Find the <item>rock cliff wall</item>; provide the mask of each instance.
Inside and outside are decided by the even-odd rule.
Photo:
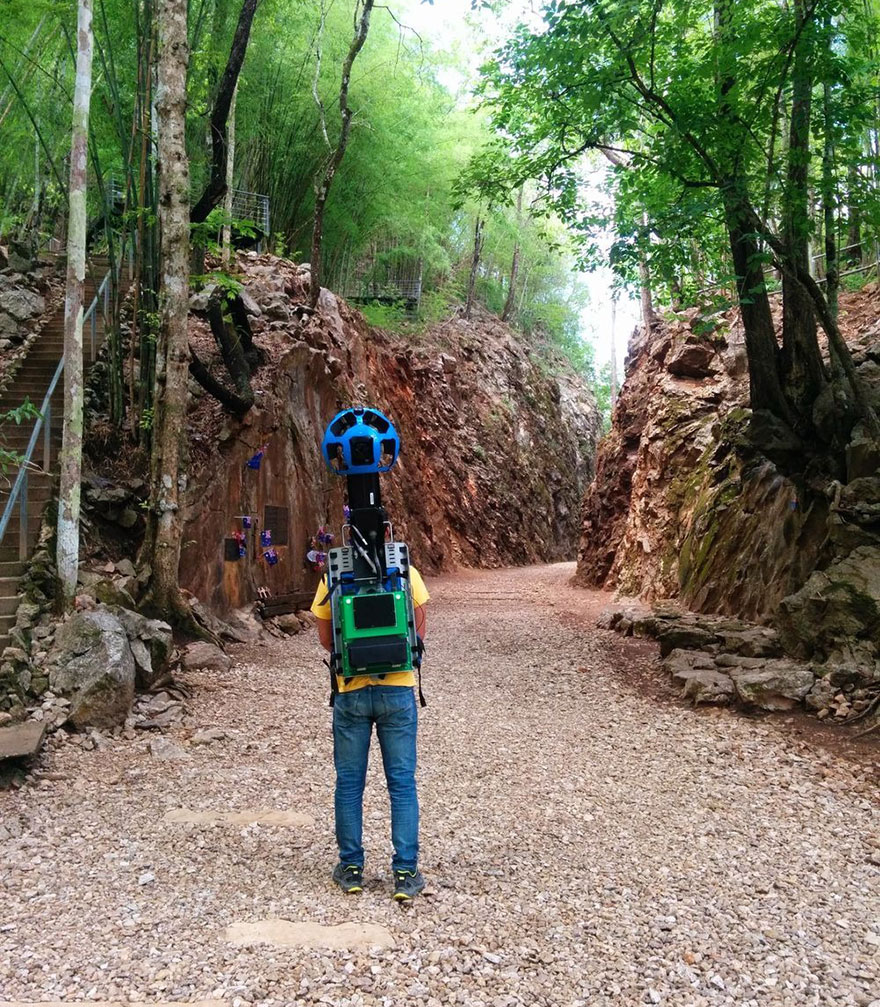
[[[341,522],[343,481],[330,475],[320,462],[319,445],[326,423],[340,407],[366,402],[387,411],[399,429],[404,447],[397,467],[383,482],[384,502],[395,523],[395,534],[409,542],[415,563],[428,572],[463,566],[496,566],[574,558],[582,494],[591,477],[599,419],[595,403],[584,382],[559,360],[550,365],[492,316],[478,313],[470,322],[455,317],[428,330],[415,345],[368,326],[361,315],[326,290],[314,315],[306,309],[307,272],[279,259],[250,253],[239,257],[255,338],[269,358],[253,379],[258,402],[241,423],[224,415],[218,403],[194,388],[190,417],[191,465],[181,577],[183,585],[220,613],[252,601],[263,587],[276,595],[313,589],[318,576],[306,561],[310,537],[324,524],[338,533]],[[205,359],[213,352],[207,326],[194,315],[190,335]],[[263,558],[258,535],[268,527],[280,560],[272,567]],[[235,558],[235,532],[244,533],[246,556]],[[260,449],[263,453],[258,470],[247,465]],[[243,529],[243,515],[252,516],[255,527]]]
[[[749,424],[747,367],[741,323],[734,313],[707,318],[695,311],[674,316],[634,335],[626,364],[626,378],[614,413],[612,429],[599,446],[596,477],[585,496],[577,580],[648,600],[677,599],[690,609],[777,623],[789,654],[850,665],[862,675],[880,676],[880,649],[870,642],[880,630],[880,498],[879,457],[859,424],[854,427],[846,453],[846,471],[837,482],[806,475],[795,481],[783,474],[785,452],[798,449],[772,422],[746,437]],[[866,389],[880,407],[880,295],[875,283],[860,293],[843,295],[840,321]],[[830,396],[816,404],[816,421],[836,405]]]

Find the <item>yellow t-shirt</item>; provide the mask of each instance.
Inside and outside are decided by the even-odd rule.
[[[354,691],[367,686],[378,685],[415,686],[415,676],[413,670],[387,674],[380,678],[372,676],[355,676],[346,682],[341,675],[337,675],[338,692]],[[327,578],[325,574],[319,585],[310,610],[317,618],[328,621],[332,618],[327,586]],[[413,602],[416,607],[424,605],[429,601],[430,596],[421,576],[415,567],[410,567],[410,580]]]

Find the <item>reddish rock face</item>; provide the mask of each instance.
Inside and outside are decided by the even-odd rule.
[[[307,274],[284,260],[250,254],[238,260],[246,275],[255,337],[270,359],[253,378],[258,403],[240,423],[224,415],[218,404],[204,395],[193,401],[190,430],[192,467],[187,497],[187,526],[181,566],[181,584],[220,612],[251,602],[264,587],[276,595],[314,589],[319,575],[305,562],[309,539],[321,524],[340,534],[344,481],[330,475],[321,461],[320,444],[327,421],[344,405],[372,404],[388,412],[402,436],[400,462],[383,481],[383,498],[398,537],[409,542],[415,564],[430,573],[462,565],[491,567],[574,558],[580,501],[591,474],[599,416],[587,384],[560,361],[550,375],[546,364],[494,316],[478,312],[469,322],[456,318],[433,327],[413,345],[367,325],[362,316],[326,290],[313,317],[305,310]],[[272,567],[262,559],[258,533],[266,528],[267,506],[279,562]],[[204,323],[192,317],[191,339],[209,357],[212,345]],[[228,559],[225,544],[238,530],[245,534],[246,557]],[[261,448],[265,448],[258,471],[246,464]],[[288,531],[286,544],[277,542],[285,511]],[[240,515],[254,516],[257,528],[243,529]]]
[[[595,479],[585,496],[577,578],[583,585],[599,585],[650,600],[676,598],[692,609],[766,620],[774,617],[783,599],[803,587],[817,567],[860,546],[873,547],[880,542],[880,526],[872,508],[877,449],[856,425],[846,452],[847,484],[812,485],[799,489],[767,456],[782,457],[784,446],[770,423],[764,441],[756,441],[755,423],[748,442],[744,434],[749,425],[747,364],[741,323],[734,312],[703,319],[693,310],[634,334],[626,364],[626,377],[613,417],[612,429],[599,445]],[[880,307],[876,285],[841,297],[841,323],[865,387],[880,407]],[[817,401],[815,421],[820,430],[824,413],[835,408],[835,388]]]

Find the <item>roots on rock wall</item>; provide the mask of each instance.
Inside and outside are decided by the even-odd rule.
[[[470,321],[455,317],[423,333],[417,346],[367,325],[360,314],[325,289],[313,314],[307,307],[308,270],[270,256],[248,253],[238,257],[254,338],[267,360],[252,377],[256,405],[240,420],[228,415],[193,382],[190,419],[192,465],[181,576],[183,586],[222,612],[254,600],[262,589],[276,595],[312,590],[318,576],[304,558],[319,524],[340,528],[343,482],[325,470],[318,450],[326,423],[342,406],[372,404],[388,412],[402,436],[402,453],[396,469],[383,480],[384,501],[399,537],[409,542],[415,563],[428,572],[464,565],[489,567],[573,558],[577,548],[580,502],[591,473],[600,417],[585,382],[560,360],[549,364],[495,317],[476,309]],[[189,339],[202,360],[216,356],[206,322],[192,316]],[[264,559],[260,533],[269,530],[279,562],[272,566]],[[236,553],[236,531],[245,554]]]

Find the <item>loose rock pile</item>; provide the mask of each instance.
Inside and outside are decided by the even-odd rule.
[[[106,728],[117,726],[125,721],[133,703],[136,687],[147,688],[166,670],[172,647],[171,628],[164,622],[148,619],[135,612],[114,606],[99,605],[93,610],[73,613],[60,627],[46,661],[51,690],[70,698],[69,722],[78,729],[89,727]]]
[[[39,320],[47,315],[47,309],[60,302],[62,286],[54,263],[39,263],[13,248],[0,247],[0,389],[5,386],[23,358],[32,342],[42,330]]]
[[[786,711],[802,705],[822,719],[829,718],[841,721],[867,718],[880,704],[880,677],[866,677],[870,668],[801,661],[786,655],[786,637],[774,629],[725,617],[687,613],[667,603],[652,607],[633,602],[607,610],[599,620],[599,627],[614,629],[622,634],[658,639],[662,668],[680,688],[682,697],[699,704],[725,704],[738,702],[747,707],[770,711]]]

